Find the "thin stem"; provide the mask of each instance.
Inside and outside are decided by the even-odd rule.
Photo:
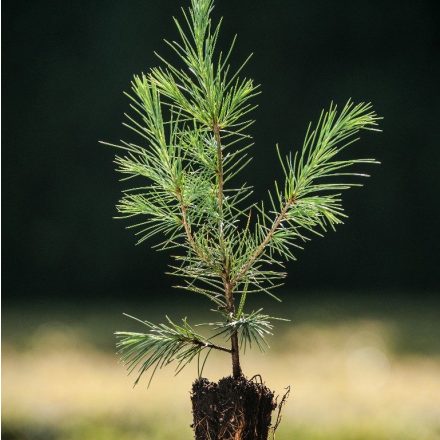
[[[219,222],[219,232],[220,246],[223,254],[223,258],[225,258],[224,232],[223,229],[223,212],[224,190],[224,184],[223,161],[223,156],[221,140],[220,129],[219,125],[215,122],[213,126],[214,137],[216,142],[217,148],[217,174],[218,196]]]
[[[233,378],[237,379],[242,376],[242,371],[240,363],[240,351],[239,347],[238,334],[237,330],[233,330],[231,333],[231,352],[232,362]],[[235,314],[235,308],[233,292],[232,287],[230,283],[226,283],[225,289],[225,293],[228,311],[230,312],[230,316],[233,317]]]
[[[222,277],[225,288],[225,295],[228,311],[233,318],[235,312],[235,306],[232,287],[229,281],[230,276],[228,264],[226,264],[223,228],[223,189],[224,185],[223,172],[223,159],[220,134],[218,125],[214,125],[214,134],[217,145],[217,150],[218,168],[217,172],[218,188],[218,202],[220,218],[219,228],[220,238],[220,243],[223,255],[223,264]],[[231,334],[231,350],[211,343],[205,343],[201,341],[194,341],[194,344],[223,351],[231,354],[232,362],[233,377],[238,378],[242,376],[242,372],[240,364],[238,333],[234,329]],[[195,241],[191,230],[191,226],[187,218],[187,210],[180,189],[177,189],[176,194],[179,201],[184,229],[187,237],[188,242],[191,247],[202,260],[208,263],[210,262],[200,250]]]
[[[223,156],[220,131],[220,126],[216,123],[214,123],[213,128],[214,136],[217,146],[217,177],[218,191],[219,225],[219,234],[220,246],[223,258],[222,264],[223,268],[223,273],[222,277],[224,285],[226,303],[229,314],[231,318],[235,316],[235,302],[232,285],[230,282],[230,270],[226,253],[224,238],[223,223],[224,182],[223,163]],[[242,372],[240,364],[240,357],[238,335],[237,329],[231,332],[231,350],[233,377],[236,379],[242,376]]]
[[[256,249],[248,260],[242,267],[232,281],[233,288],[241,280],[259,257],[269,243],[281,224],[283,220],[285,220],[288,210],[294,205],[296,201],[294,197],[291,197],[286,203],[274,221],[271,228],[267,233],[264,239]]]
[[[195,241],[194,237],[192,232],[190,223],[188,222],[187,213],[187,209],[185,204],[183,200],[182,194],[180,188],[176,188],[176,196],[179,202],[181,213],[182,218],[182,222],[187,238],[187,240],[190,246],[200,259],[211,266],[209,258],[205,256],[205,255],[199,248],[199,247]]]
[[[230,353],[232,353],[232,350],[225,347],[221,346],[211,343],[207,343],[202,341],[196,340],[192,340],[192,342],[195,346],[196,345],[203,347],[214,349],[225,352]]]
[[[239,379],[242,375],[242,371],[240,363],[239,350],[239,346],[237,330],[236,332],[235,330],[231,336],[231,351],[232,359],[233,375],[234,379]]]

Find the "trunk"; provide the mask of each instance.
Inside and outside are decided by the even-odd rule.
[[[194,430],[196,440],[267,440],[271,426],[272,414],[277,405],[273,392],[266,387],[263,383],[259,383],[254,380],[247,380],[240,372],[239,378],[229,377],[221,379],[217,384],[202,378],[194,382],[191,396],[194,422],[192,426]]]
[[[242,376],[242,372],[240,364],[239,352],[239,348],[238,337],[237,332],[234,332],[231,336],[231,350],[232,364],[233,378],[236,379],[240,378]]]
[[[231,352],[232,364],[233,378],[236,379],[240,378],[242,376],[242,372],[240,364],[240,350],[237,331],[236,330],[231,333]],[[229,282],[225,282],[225,296],[228,310],[232,317],[235,315],[235,308],[234,299],[231,286]]]

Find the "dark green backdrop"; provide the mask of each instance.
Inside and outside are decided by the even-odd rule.
[[[279,172],[273,146],[278,141],[285,151],[300,146],[308,121],[332,100],[343,103],[349,96],[356,100],[371,100],[384,119],[382,135],[366,135],[357,149],[359,155],[374,156],[384,163],[373,170],[366,188],[346,194],[346,207],[351,219],[340,230],[310,244],[295,264],[290,264],[288,286],[303,291],[318,289],[405,292],[435,291],[438,287],[439,163],[439,17],[435,15],[435,1],[366,1],[217,0],[216,14],[225,16],[222,45],[235,33],[240,34],[235,59],[239,61],[252,50],[256,55],[245,72],[263,85],[256,114],[254,160],[243,176],[262,194]],[[134,238],[121,221],[112,220],[121,185],[116,181],[112,163],[113,151],[97,144],[98,139],[116,141],[126,134],[120,122],[128,104],[121,91],[127,89],[132,75],[155,65],[154,49],[167,53],[161,38],[176,36],[171,17],[185,1],[166,0],[94,1],[3,1],[3,288],[5,298],[31,301],[45,298],[96,297],[107,301],[117,297],[151,294],[168,289],[171,282],[163,274],[169,257],[151,251],[148,246],[134,247]]]

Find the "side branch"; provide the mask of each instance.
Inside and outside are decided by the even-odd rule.
[[[295,204],[296,200],[293,196],[286,203],[274,221],[271,228],[268,232],[263,240],[260,244],[255,250],[247,262],[243,266],[237,274],[232,281],[232,285],[234,286],[245,276],[248,271],[263,252],[265,248],[269,243],[278,229],[281,224],[286,217],[287,213],[291,207]]]
[[[182,224],[184,228],[188,243],[190,247],[197,255],[202,261],[211,266],[211,263],[209,259],[203,252],[196,243],[192,232],[190,223],[188,222],[187,213],[187,209],[185,204],[183,200],[181,190],[178,188],[176,191],[176,196],[178,200],[180,207],[182,219]]]
[[[187,216],[187,209],[184,203],[180,189],[177,189],[176,194],[180,207],[182,218],[182,224],[184,228],[187,238],[187,240],[191,248],[200,256],[197,245],[196,245],[191,229],[191,227],[188,221]]]
[[[203,348],[206,348],[213,349],[229,353],[231,354],[232,352],[232,350],[225,347],[221,346],[211,343],[204,342],[200,340],[192,340],[192,343]]]

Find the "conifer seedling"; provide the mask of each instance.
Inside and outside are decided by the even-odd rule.
[[[357,166],[378,163],[372,158],[340,159],[342,150],[352,150],[361,130],[378,130],[378,117],[369,103],[355,103],[350,100],[340,108],[332,104],[307,128],[302,148],[285,154],[277,147],[275,151],[280,161],[279,174],[265,204],[253,201],[252,186],[236,183],[240,172],[251,160],[249,154],[253,145],[248,129],[254,122],[250,116],[255,107],[254,99],[259,93],[259,85],[240,75],[250,56],[234,71],[229,64],[236,38],[224,53],[216,48],[221,23],[212,20],[213,0],[192,0],[189,8],[182,9],[181,19],[174,19],[179,40],[165,42],[174,54],[175,62],[157,54],[160,66],[134,77],[129,94],[130,108],[125,125],[138,137],[136,143],[121,141],[118,145],[105,143],[118,149],[115,164],[124,181],[137,180],[132,188],[125,189],[116,209],[121,217],[129,219],[140,244],[152,238],[158,250],[170,250],[173,256],[172,273],[179,279],[178,286],[207,300],[215,316],[205,330],[186,319],[176,322],[168,318],[161,325],[138,319],[142,332],[117,332],[117,347],[129,371],[137,374],[136,384],[147,372],[151,379],[158,370],[171,364],[179,371],[194,361],[203,366],[213,349],[231,357],[231,376],[214,383],[200,377],[193,383],[192,396],[195,439],[266,439],[277,423],[270,419],[277,404],[273,394],[261,381],[246,378],[240,364],[240,353],[248,346],[254,345],[263,350],[277,318],[265,314],[262,309],[249,310],[247,300],[250,295],[267,294],[276,299],[273,290],[280,285],[286,275],[284,263],[295,260],[299,250],[312,236],[320,236],[346,219],[341,203],[341,192],[360,184],[352,179],[366,176],[356,171]]]

